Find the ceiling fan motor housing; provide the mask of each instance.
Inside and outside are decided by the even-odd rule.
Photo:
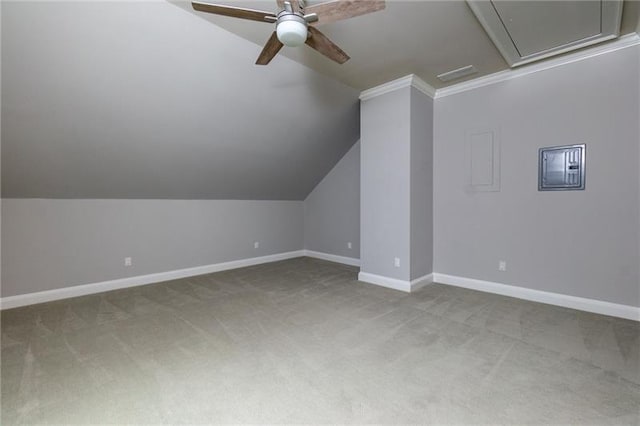
[[[278,40],[285,45],[291,47],[296,47],[305,43],[308,37],[307,22],[301,13],[291,12],[284,10],[278,14],[278,16],[276,29]]]

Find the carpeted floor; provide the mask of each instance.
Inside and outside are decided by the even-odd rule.
[[[409,295],[356,281],[356,268],[306,258],[286,261],[10,310],[2,312],[2,424],[68,423],[165,424],[196,423],[343,423],[640,424],[640,392],[639,323],[436,284]]]

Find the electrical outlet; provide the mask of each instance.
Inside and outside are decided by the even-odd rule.
[[[255,241],[257,242],[254,242],[254,249],[260,248],[259,247],[259,242]]]
[[[394,259],[394,266],[396,267],[400,267],[400,258],[395,257],[397,258]]]
[[[352,243],[350,242],[347,243],[347,248],[350,249],[352,249]]]
[[[503,272],[507,270],[507,265],[506,261],[502,260],[499,261],[498,270]]]
[[[127,266],[132,266],[132,258],[130,257],[125,257],[124,260],[124,265]]]

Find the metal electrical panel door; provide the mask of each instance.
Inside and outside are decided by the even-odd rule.
[[[538,187],[539,191],[560,190],[583,190],[585,187],[585,144],[544,148],[539,149],[539,178]]]

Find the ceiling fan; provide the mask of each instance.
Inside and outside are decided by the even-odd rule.
[[[332,60],[340,64],[350,59],[348,55],[314,26],[350,18],[385,9],[385,0],[336,0],[324,3],[306,6],[304,0],[276,0],[278,5],[278,13],[193,1],[192,5],[195,10],[220,15],[276,24],[276,29],[266,43],[256,62],[259,65],[267,65],[280,50],[283,45],[295,47],[305,44]]]

